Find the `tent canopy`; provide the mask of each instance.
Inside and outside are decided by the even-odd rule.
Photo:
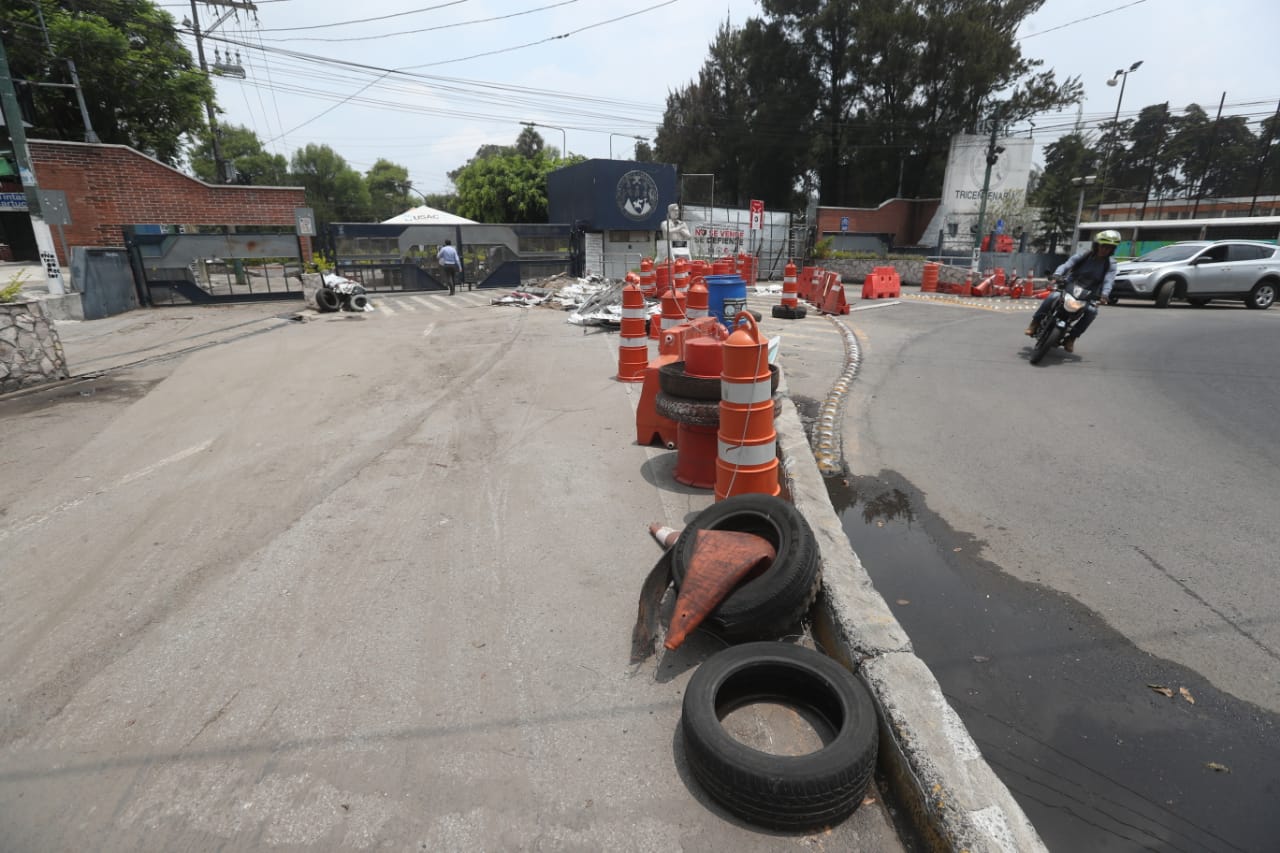
[[[382,222],[382,224],[477,224],[472,220],[462,217],[425,205],[420,205]]]

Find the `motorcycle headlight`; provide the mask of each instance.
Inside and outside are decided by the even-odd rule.
[[[1070,312],[1074,313],[1083,310],[1087,303],[1085,300],[1081,300],[1070,294],[1064,294],[1064,307]]]

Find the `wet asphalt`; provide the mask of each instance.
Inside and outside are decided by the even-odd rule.
[[[1052,851],[1275,851],[1280,845],[1280,813],[1266,806],[1280,798],[1280,717],[1218,691],[1194,672],[1140,650],[1075,601],[1038,585],[1017,580],[977,557],[981,543],[931,512],[918,489],[891,471],[872,476],[843,475],[828,478],[830,497],[862,562],[996,772],[1010,788]]]

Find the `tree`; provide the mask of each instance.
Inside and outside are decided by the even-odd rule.
[[[710,47],[710,55],[696,81],[668,96],[666,112],[656,140],[656,158],[680,164],[683,172],[715,174],[715,203],[743,206],[756,197],[771,207],[787,209],[798,205],[797,176],[808,170],[809,134],[817,90],[809,74],[807,61],[790,50],[781,27],[751,18],[741,30],[723,25]]]
[[[498,223],[530,223],[547,221],[547,175],[553,170],[585,159],[579,155],[565,160],[549,155],[556,149],[547,147],[533,128],[526,127],[514,146],[485,145],[463,166],[450,172],[449,176],[457,188],[456,201],[450,212],[481,222]]]
[[[417,205],[410,195],[411,184],[409,180],[407,168],[380,157],[365,174],[365,182],[375,219],[385,219]]]
[[[318,233],[325,234],[329,223],[369,221],[372,212],[369,191],[363,177],[327,145],[309,144],[294,153],[291,162],[292,180],[306,189],[306,201],[315,214]]]
[[[283,156],[265,151],[256,133],[248,128],[236,125],[219,125],[219,140],[223,157],[234,165],[237,174],[235,183],[263,186],[280,186],[289,184],[289,173],[288,162]],[[202,180],[211,183],[217,183],[211,138],[207,126],[198,133],[196,142],[188,150],[187,158],[193,173]]]
[[[939,192],[953,135],[971,128],[979,117],[1008,125],[1042,111],[1078,102],[1083,89],[1075,77],[1059,83],[1052,72],[1037,71],[1042,62],[1023,57],[1015,34],[1020,24],[1043,4],[1043,0],[762,0],[763,10],[781,24],[795,48],[813,61],[812,70],[820,82],[817,158],[820,201],[824,204],[875,204],[892,195],[922,197]]]
[[[204,102],[214,94],[210,83],[179,39],[171,16],[147,0],[80,0],[74,4],[37,0],[7,5],[3,34],[8,50],[12,75],[34,82],[69,83],[66,58],[75,62],[93,129],[102,142],[128,145],[171,165],[177,165],[183,152],[183,136],[194,135],[205,126]],[[31,96],[35,106],[31,136],[84,141],[85,128],[73,90],[32,85]],[[50,40],[46,46],[34,3],[39,3]]]
[[[1067,243],[1075,229],[1082,187],[1071,184],[1073,178],[1083,178],[1096,172],[1097,153],[1083,134],[1078,131],[1062,137],[1045,148],[1046,164],[1040,179],[1030,195],[1032,204],[1039,207],[1042,229],[1035,242],[1051,251],[1060,243]],[[1088,199],[1091,195],[1090,189],[1084,187]]]

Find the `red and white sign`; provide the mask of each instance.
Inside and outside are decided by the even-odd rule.
[[[764,204],[762,200],[753,200],[750,201],[750,223],[749,230],[754,231],[762,230],[763,222]]]

